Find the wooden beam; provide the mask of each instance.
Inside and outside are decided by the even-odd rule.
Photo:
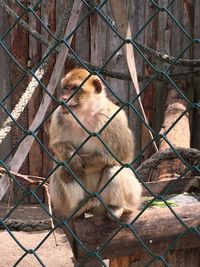
[[[155,253],[162,253],[182,234],[187,230],[178,220],[168,208],[152,208],[146,210],[133,225],[134,230],[150,250]],[[93,217],[86,219],[80,219],[75,222],[75,227],[76,233],[79,239],[86,247],[92,251],[96,251],[117,231],[119,227],[116,222],[107,220],[101,217]],[[127,227],[118,232],[100,253],[103,259],[126,256],[129,255],[135,255],[140,258],[148,253],[141,243]],[[185,205],[184,207],[174,207],[173,210],[179,217],[187,227],[198,227],[200,220],[200,204]],[[192,231],[187,234],[178,241],[173,249],[200,247],[200,236]],[[77,253],[79,262],[84,259],[87,255],[80,246],[77,246]],[[134,218],[136,214],[132,214],[126,221],[131,221],[130,218]]]
[[[166,136],[171,145],[175,148],[177,147],[190,148],[190,136],[189,113],[187,112],[188,104],[180,95],[174,88],[169,87],[166,101],[165,106],[164,119],[162,127],[161,133],[165,133],[167,132]],[[157,175],[154,176],[156,180],[164,178],[167,174],[176,175],[181,175],[187,171],[187,167],[181,160],[177,158],[170,161],[169,159],[163,161],[158,167],[157,171]],[[187,95],[188,89],[188,85],[184,82],[178,83],[178,85],[181,92],[185,95]],[[164,151],[169,148],[168,143],[163,139],[161,139],[160,144],[160,151]]]
[[[145,183],[146,185],[154,194],[159,195],[164,194],[168,188],[169,188],[174,184],[177,182],[177,183],[169,192],[169,194],[180,194],[184,192],[188,192],[188,191],[191,186],[198,187],[199,187],[200,183],[200,177],[185,177],[180,179],[178,178],[168,178],[157,181],[147,182]],[[151,196],[151,194],[147,189],[143,188],[142,196]]]

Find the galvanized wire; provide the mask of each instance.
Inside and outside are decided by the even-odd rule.
[[[102,253],[117,234],[125,228],[129,229],[140,245],[153,259],[146,264],[151,267],[151,264],[158,260],[162,262],[165,266],[170,266],[166,259],[167,255],[172,251],[179,240],[192,231],[200,237],[198,229],[189,227],[179,216],[166,200],[166,196],[178,183],[181,178],[190,170],[195,171],[200,176],[200,169],[199,165],[191,164],[186,158],[197,160],[199,161],[199,151],[195,150],[186,151],[180,148],[175,147],[167,140],[167,135],[176,125],[189,110],[200,109],[200,103],[194,103],[185,95],[174,81],[174,76],[170,74],[172,68],[176,65],[198,67],[200,66],[200,59],[190,60],[181,59],[182,56],[192,45],[200,43],[200,39],[195,39],[191,37],[180,23],[173,15],[169,8],[175,0],[169,2],[167,6],[161,8],[154,0],[149,0],[156,9],[156,11],[134,36],[130,41],[122,37],[115,27],[115,23],[101,9],[107,1],[103,1],[99,4],[95,1],[82,1],[88,8],[88,12],[85,17],[75,28],[73,32],[69,33],[69,38],[92,13],[96,12],[106,24],[118,37],[122,42],[102,66],[94,66],[82,59],[67,42],[67,39],[62,39],[62,34],[69,18],[73,1],[67,1],[67,6],[56,32],[52,33],[36,13],[38,7],[42,0],[37,2],[34,6],[24,6],[21,2],[15,1],[24,10],[22,15],[17,15],[4,1],[0,0],[0,8],[7,14],[14,19],[14,23],[4,32],[0,38],[0,44],[5,53],[22,70],[23,74],[10,91],[0,102],[0,108],[4,110],[9,117],[0,130],[0,143],[8,132],[12,124],[17,125],[23,133],[23,135],[16,145],[17,146],[28,136],[32,136],[45,153],[54,161],[55,166],[41,184],[36,187],[33,191],[26,189],[10,171],[6,162],[14,150],[8,151],[7,155],[0,161],[0,165],[5,169],[10,178],[23,193],[23,195],[4,217],[0,219],[0,228],[4,228],[22,250],[23,254],[16,262],[13,266],[17,266],[28,254],[33,254],[41,267],[46,265],[40,258],[37,253],[38,250],[46,240],[55,230],[59,226],[64,225],[68,230],[79,245],[85,252],[88,256],[79,264],[84,264],[90,257],[95,258],[101,262],[103,266],[106,266],[103,260]],[[48,91],[36,72],[48,66],[48,59],[51,54],[59,51],[60,44],[64,44],[70,51],[70,55],[68,55],[68,60],[86,68],[91,74],[98,75],[109,91],[120,103],[119,108],[100,130],[95,133],[89,131],[72,111],[65,102],[59,101],[53,96]],[[125,167],[129,167],[135,174],[146,189],[152,195],[152,200],[141,209],[136,217],[128,224],[114,217],[111,211],[102,198],[101,194],[118,173],[114,174],[98,192],[90,192],[68,166],[68,164],[75,154],[94,136],[99,140],[105,148],[115,159],[121,166],[118,172]],[[170,83],[187,103],[189,107],[181,116],[174,121],[170,128],[166,129],[164,133],[160,134],[151,126],[147,124],[140,113],[134,105],[140,95],[146,91],[147,85],[143,85],[139,94],[128,101],[123,101],[113,90],[106,80],[102,75],[106,75],[117,78],[130,80],[130,75],[106,70],[106,65],[110,62],[112,58],[127,42],[131,43],[135,51],[142,59],[155,73],[152,77],[144,77],[148,79],[148,84],[163,79]],[[34,88],[39,84],[43,89],[44,93],[48,94],[57,105],[64,105],[74,118],[89,135],[76,150],[72,156],[65,162],[61,162],[53,158],[53,156],[37,135],[37,133],[52,114],[53,110],[47,114],[38,127],[32,131],[29,131],[20,125],[17,120],[24,109],[25,104],[19,102],[18,115],[15,115],[6,108],[4,103],[11,94],[17,90],[17,85],[29,74],[37,83]],[[130,164],[125,165],[118,159],[118,155],[114,155],[102,138],[101,134],[117,114],[124,108],[129,108],[145,127],[149,129],[153,135],[153,138],[133,160]],[[58,221],[49,212],[36,193],[49,178],[60,166],[64,166],[79,184],[87,193],[87,197],[73,213],[65,220]],[[177,220],[184,228],[183,232],[174,240],[162,255],[156,255],[150,248],[141,238],[139,234],[135,229],[134,224],[138,219],[150,206],[157,199],[162,200]],[[93,197],[97,198],[107,211],[113,218],[118,226],[115,232],[110,234],[101,246],[95,250],[91,250],[85,246],[70,226],[70,222],[74,216],[85,203]],[[175,156],[188,168],[162,195],[155,194],[142,179],[142,174],[143,164],[136,171],[133,167],[133,164],[139,161],[144,152],[151,146],[154,141],[158,141],[163,138],[168,144],[170,149],[159,158],[155,155],[146,163],[145,168],[153,168],[159,162],[165,158]],[[17,224],[9,219],[10,216],[27,196],[33,196],[43,210],[47,213],[49,217],[56,220],[55,226],[35,248],[31,249],[27,249],[15,236],[11,230],[16,227],[23,228],[23,224],[19,222]],[[161,53],[143,45],[136,40],[139,34],[143,31],[159,12],[165,12],[189,40],[189,45],[179,52],[178,56],[172,57]],[[21,25],[37,40],[48,47],[47,51],[36,67],[32,69],[21,65],[18,60],[8,49],[4,43],[5,39],[17,24]],[[30,12],[46,30],[52,38],[51,42],[46,38],[36,31],[22,19],[23,15]],[[155,59],[170,64],[163,70],[156,65],[151,63],[147,57],[151,54]],[[191,75],[199,75],[199,70],[192,70]],[[29,98],[21,99],[27,103],[30,98],[32,93],[28,93]],[[183,76],[189,75],[183,72]],[[33,229],[38,227],[34,225]]]

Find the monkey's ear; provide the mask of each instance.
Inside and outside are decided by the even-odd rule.
[[[102,89],[102,85],[100,80],[98,79],[94,79],[92,82],[95,89],[95,90],[98,94],[101,93]]]

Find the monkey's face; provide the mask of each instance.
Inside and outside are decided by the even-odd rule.
[[[99,96],[100,96],[103,89],[101,82],[97,76],[92,76],[87,79],[89,73],[85,73],[85,70],[83,70],[79,69],[77,74],[77,70],[72,71],[65,76],[62,80],[61,82],[62,92],[60,97],[60,101],[61,100],[65,101],[68,107],[73,110],[78,109],[84,109],[84,107],[91,105],[95,98],[95,102],[97,101],[98,97]],[[62,112],[66,113],[68,109],[64,106],[62,106]],[[81,72],[82,76],[80,74]]]
[[[63,84],[62,86],[62,90],[60,98],[60,100],[63,100],[69,107],[73,109],[79,105],[79,99],[78,95],[80,95],[80,91],[82,91],[82,88],[79,88],[79,86],[75,84]],[[67,111],[66,107],[64,105],[63,107],[63,111]]]

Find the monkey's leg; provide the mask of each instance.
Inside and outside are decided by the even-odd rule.
[[[110,213],[108,210],[106,213],[107,217],[112,220],[113,220],[113,216],[117,218],[118,219],[120,219],[124,212],[124,209],[118,206],[119,207],[115,206],[117,207],[110,205],[109,204]]]
[[[122,182],[119,178],[120,173],[114,177],[103,191],[101,195],[103,199],[108,206],[112,214],[112,215],[111,215],[109,211],[106,212],[108,218],[113,219],[113,217],[112,216],[113,214],[116,218],[120,219],[123,214],[124,210],[124,202],[123,195],[121,189],[121,182]],[[113,165],[110,165],[106,166],[102,174],[102,176],[98,187],[98,191],[106,184],[113,175],[117,172],[120,167],[121,166]]]

